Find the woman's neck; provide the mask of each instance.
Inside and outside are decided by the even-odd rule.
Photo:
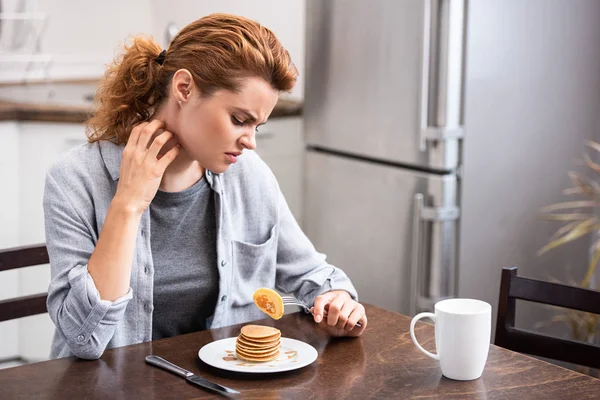
[[[175,160],[167,167],[161,181],[159,189],[166,192],[180,192],[192,186],[200,180],[205,175],[205,169],[196,160],[192,160],[182,148],[179,154]]]
[[[191,158],[185,150],[181,148],[178,155],[172,163],[166,169],[161,181],[159,189],[166,192],[180,192],[192,186],[200,180],[205,175],[205,168],[201,166],[199,162]],[[176,125],[171,123],[173,111],[168,102],[158,109],[151,119],[158,119],[164,121],[166,128],[177,136]],[[166,153],[176,143],[169,143],[164,146],[159,155]]]

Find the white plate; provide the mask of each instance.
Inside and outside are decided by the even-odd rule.
[[[310,364],[317,359],[318,354],[315,348],[304,342],[294,339],[281,337],[280,353],[277,359],[269,362],[250,362],[239,359],[235,356],[236,342],[236,337],[232,337],[209,343],[201,348],[198,354],[199,358],[207,364],[220,369],[238,372],[257,373],[270,373],[287,371],[301,368]]]

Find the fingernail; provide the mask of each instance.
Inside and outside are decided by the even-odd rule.
[[[319,314],[318,313],[315,317],[315,321],[318,323],[320,323],[322,320],[322,316]]]

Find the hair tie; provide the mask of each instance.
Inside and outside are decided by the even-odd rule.
[[[166,55],[166,50],[162,50],[160,54],[156,57],[155,62],[160,65],[162,66],[164,62]]]

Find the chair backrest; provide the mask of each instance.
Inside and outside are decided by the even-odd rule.
[[[515,316],[516,300],[518,299],[555,306],[592,313],[600,315],[600,292],[569,286],[535,280],[517,276],[517,267],[503,268],[502,274],[495,341],[496,345],[515,351],[594,368],[600,368],[600,346],[581,342],[553,337],[521,329],[515,328]]]
[[[0,272],[8,270],[45,264],[49,263],[49,257],[45,244],[38,244],[29,246],[11,248],[0,250]],[[0,301],[0,322],[38,314],[47,313],[46,303],[47,293],[40,293],[34,295],[24,296]]]

